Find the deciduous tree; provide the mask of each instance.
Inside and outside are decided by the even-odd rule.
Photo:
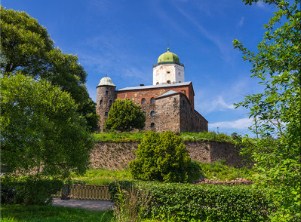
[[[92,141],[90,133],[86,131],[85,120],[77,111],[77,106],[74,101],[68,93],[62,91],[59,87],[53,86],[48,82],[44,80],[36,81],[31,77],[18,74],[0,79],[1,89],[0,105],[1,114],[0,121],[1,143],[1,164],[12,173],[16,172],[24,174],[33,173],[36,175],[42,175],[66,178],[72,172],[83,173],[87,167],[89,160],[89,152],[92,147]]]
[[[78,105],[78,111],[87,119],[90,129],[96,129],[97,125],[97,118],[95,110],[95,103],[89,97],[85,84],[87,75],[83,67],[79,64],[77,56],[62,53],[60,49],[54,47],[53,41],[50,38],[46,29],[39,24],[36,20],[24,12],[20,12],[12,10],[8,10],[1,7],[1,42],[0,65],[0,71],[3,76],[11,76],[20,73],[39,79],[45,79],[58,86],[63,90],[69,92]]]
[[[264,87],[264,91],[253,95],[246,96],[244,101],[238,104],[250,110],[250,116],[255,119],[253,130],[261,139],[256,141],[252,147],[252,154],[255,161],[255,167],[260,172],[258,182],[270,187],[273,192],[271,192],[272,197],[278,207],[278,209],[272,217],[273,221],[301,221],[300,204],[301,206],[300,197],[301,190],[300,183],[300,176],[301,164],[300,155],[301,129],[300,125],[301,113],[301,91],[300,87],[301,73],[301,20],[300,1],[270,0],[263,0],[263,2],[274,5],[278,9],[265,27],[266,31],[262,40],[258,46],[258,52],[254,53],[245,48],[238,40],[234,40],[234,46],[242,51],[244,60],[251,62],[252,65],[251,76],[258,79],[260,84]],[[258,0],[243,0],[247,4],[252,4],[258,2]]]
[[[108,117],[105,123],[105,128],[108,130],[129,131],[133,130],[134,129],[143,129],[143,128],[145,124],[145,116],[143,112],[139,106],[135,104],[130,100],[126,99],[127,100],[123,100],[117,99],[112,105],[108,114]]]

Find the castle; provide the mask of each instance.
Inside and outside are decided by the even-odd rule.
[[[160,132],[169,130],[175,132],[191,132],[208,131],[208,121],[194,109],[194,96],[195,96],[192,82],[184,82],[184,65],[180,63],[179,57],[168,49],[167,51],[159,56],[157,63],[153,67],[153,85],[144,86],[143,84],[136,87],[128,87],[117,90],[110,77],[103,77],[100,81],[97,87],[96,108],[96,112],[99,116],[99,130],[104,132],[104,125],[108,115],[111,106],[115,99],[130,99],[137,104],[140,105],[146,116],[145,126],[144,130],[151,130]]]

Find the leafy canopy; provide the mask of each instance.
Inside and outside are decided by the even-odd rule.
[[[92,146],[92,139],[90,133],[86,131],[85,120],[77,113],[77,106],[68,93],[64,92],[59,88],[44,80],[37,81],[32,78],[17,73],[15,76],[0,78],[1,89],[0,106],[1,114],[0,120],[1,142],[1,164],[12,173],[16,172],[24,174],[31,172],[37,175],[48,175],[66,178],[72,171],[80,173],[83,173],[87,167],[89,160],[89,153]]]
[[[272,217],[272,221],[301,221],[300,207],[301,203],[300,198],[301,188],[300,179],[301,161],[300,157],[301,137],[301,129],[300,125],[301,113],[301,64],[301,20],[300,1],[270,0],[264,0],[264,2],[276,6],[277,10],[274,15],[265,26],[266,31],[264,34],[263,39],[258,45],[258,52],[254,53],[245,48],[238,40],[234,40],[234,46],[240,50],[243,54],[243,59],[252,63],[251,78],[257,78],[259,82],[264,88],[264,92],[246,96],[243,102],[237,104],[250,110],[250,115],[254,120],[253,131],[260,139],[250,144],[249,151],[252,155],[256,169],[260,172],[258,182],[270,187],[273,191],[271,194],[278,208]],[[259,0],[245,0],[245,4],[253,4]]]
[[[77,56],[62,53],[60,49],[54,47],[54,45],[48,34],[46,29],[39,24],[36,20],[24,12],[20,12],[12,10],[8,10],[1,7],[1,34],[0,71],[2,76],[11,76],[17,73],[21,73],[25,75],[31,76],[36,79],[45,79],[58,86],[63,90],[69,92],[78,105],[78,112],[86,118],[90,129],[96,129],[97,125],[97,117],[95,111],[95,104],[89,97],[85,84],[87,75],[82,66],[79,64]]]
[[[153,181],[154,180],[168,182],[191,182],[200,178],[200,167],[196,163],[192,162],[187,150],[180,137],[171,132],[156,133],[154,132],[148,132],[142,140],[138,147],[136,154],[136,159],[130,163],[130,170],[134,178],[137,179]]]
[[[140,106],[137,105],[130,100],[127,99],[125,100],[116,99],[112,105],[108,114],[108,117],[105,123],[105,126],[107,130],[129,131],[133,130],[134,129],[143,129],[145,125],[145,116]]]

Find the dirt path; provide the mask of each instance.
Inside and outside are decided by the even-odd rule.
[[[80,208],[84,209],[100,211],[111,210],[113,209],[114,205],[112,201],[107,201],[89,200],[77,200],[73,199],[67,200],[62,200],[59,198],[53,198],[53,202],[52,205],[55,206],[59,206],[76,208]]]

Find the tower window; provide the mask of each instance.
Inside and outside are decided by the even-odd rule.
[[[160,82],[156,82],[156,85],[160,84],[158,83]]]
[[[105,94],[108,95],[108,90],[106,90]]]
[[[155,116],[155,111],[152,110],[150,113],[150,116],[153,117]]]
[[[109,100],[109,106],[113,105],[112,104],[112,100]]]
[[[145,104],[146,103],[146,99],[144,98],[142,98],[141,103],[141,104]]]
[[[170,84],[172,82],[169,80],[167,80],[167,83]]]
[[[107,117],[108,116],[108,112],[105,112],[105,116]]]
[[[167,74],[170,74],[170,71],[167,71]]]
[[[102,98],[99,102],[100,106],[101,105],[103,101]]]
[[[152,122],[150,126],[152,128],[156,127],[155,126],[155,123]]]
[[[155,103],[155,99],[152,97],[150,100],[150,104],[154,104]]]

